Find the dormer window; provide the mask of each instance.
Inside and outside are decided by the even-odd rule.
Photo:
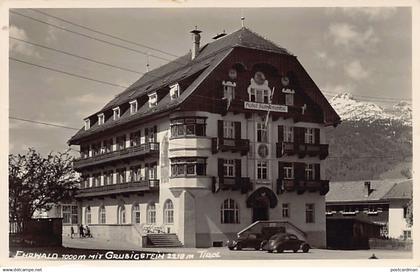
[[[151,93],[147,96],[149,96],[149,107],[151,108],[157,106],[158,99],[157,94],[158,93],[155,92]]]
[[[291,89],[287,88],[283,88],[282,91],[285,95],[285,105],[289,106],[293,106],[294,104],[294,95],[295,91]]]
[[[264,79],[265,80],[260,80],[258,77],[258,80],[251,78],[251,83],[248,88],[249,101],[253,102],[262,103],[270,103],[271,97],[271,90],[268,85],[268,81]]]
[[[222,82],[223,88],[223,98],[227,99],[232,100],[235,98],[235,90],[236,84],[237,83],[228,81],[224,81]]]
[[[121,108],[117,107],[113,109],[113,120],[116,120],[120,118],[120,109]]]
[[[105,120],[105,116],[104,113],[101,113],[97,115],[98,117],[98,125],[100,125],[104,124]]]
[[[178,83],[168,86],[170,87],[170,94],[171,100],[177,99],[180,95],[180,87]]]
[[[129,101],[130,107],[130,114],[132,114],[136,113],[138,109],[138,105],[137,100],[135,100],[130,102]]]
[[[91,129],[90,128],[90,119],[86,119],[84,120],[85,124],[85,130]]]

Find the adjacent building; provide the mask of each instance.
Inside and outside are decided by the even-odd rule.
[[[326,242],[325,195],[329,189],[329,181],[325,179],[324,160],[328,155],[328,146],[324,131],[326,126],[337,126],[340,122],[339,117],[294,55],[246,28],[242,28],[229,35],[218,35],[213,42],[200,46],[200,30],[192,30],[193,45],[190,53],[147,73],[131,86],[84,120],[85,126],[69,140],[69,144],[80,146],[81,157],[74,162],[74,168],[81,173],[81,186],[76,198],[80,216],[80,223],[89,225],[94,236],[99,239],[115,240],[155,244],[153,233],[167,233],[187,247],[208,247],[224,242],[252,223],[259,220],[280,220],[290,222],[306,233],[308,241],[315,247],[324,247]]]
[[[401,239],[412,239],[411,232],[411,227],[407,219],[409,215],[408,210],[408,206],[413,199],[412,192],[412,180],[400,180],[376,180],[354,181],[337,181],[330,183],[330,190],[326,196],[326,210],[327,220],[333,221],[353,218],[360,221],[369,222],[381,226],[381,231],[380,236],[385,237]]]

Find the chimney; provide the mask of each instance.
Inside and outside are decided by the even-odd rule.
[[[196,58],[199,52],[200,44],[200,37],[201,39],[200,33],[203,31],[198,30],[196,25],[195,29],[190,32],[191,33],[192,33],[193,44],[192,49],[192,60]]]
[[[364,184],[364,193],[365,197],[367,197],[372,193],[373,189],[371,187],[371,182],[369,181],[365,181]]]

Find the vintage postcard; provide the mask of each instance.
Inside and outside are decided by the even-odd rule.
[[[41,260],[43,265],[30,265],[33,269],[54,264],[127,264],[140,266],[145,263],[188,265],[197,262],[206,265],[226,263],[243,265],[248,261],[276,266],[287,264],[313,265],[313,261],[326,265],[382,265],[397,269],[416,268],[413,188],[414,104],[415,24],[418,1],[367,3],[363,5],[334,5],[332,1],[315,4],[308,1],[293,5],[278,1],[217,4],[197,1],[107,3],[31,2],[8,1],[3,6],[2,33],[6,88],[2,90],[5,113],[4,166],[4,222],[6,270]]]

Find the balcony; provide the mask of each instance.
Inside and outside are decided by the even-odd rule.
[[[212,153],[214,154],[220,151],[223,152],[229,151],[234,152],[240,152],[242,156],[246,155],[249,151],[250,150],[249,141],[248,139],[241,139],[219,138],[212,138]]]
[[[97,165],[104,164],[118,160],[126,159],[131,158],[155,154],[159,154],[159,143],[145,143],[138,146],[135,146],[120,150],[114,151],[113,152],[100,154],[92,157],[76,159],[73,163],[74,170],[79,170],[88,167]]]
[[[247,193],[248,191],[252,190],[252,184],[249,177],[219,177],[219,186],[221,190],[229,190],[229,189],[234,191],[236,190],[240,190],[242,194],[243,193]]]
[[[91,187],[83,188],[78,190],[75,197],[77,198],[92,197],[120,194],[125,194],[134,192],[157,191],[159,188],[159,180],[155,179],[151,180],[142,180],[122,183],[116,184],[112,184],[103,186]]]
[[[290,192],[295,191],[299,194],[301,194],[305,192],[305,191],[312,192],[318,192],[322,195],[325,195],[329,190],[329,181],[327,180],[305,180],[285,179],[278,179],[277,182],[277,186],[282,189],[277,191],[279,192],[286,191]]]
[[[277,159],[285,155],[290,156],[297,154],[299,158],[304,158],[302,157],[308,156],[312,157],[317,156],[322,160],[328,156],[328,152],[329,144],[313,144],[299,143],[285,142],[280,143],[276,143],[276,151]]]

